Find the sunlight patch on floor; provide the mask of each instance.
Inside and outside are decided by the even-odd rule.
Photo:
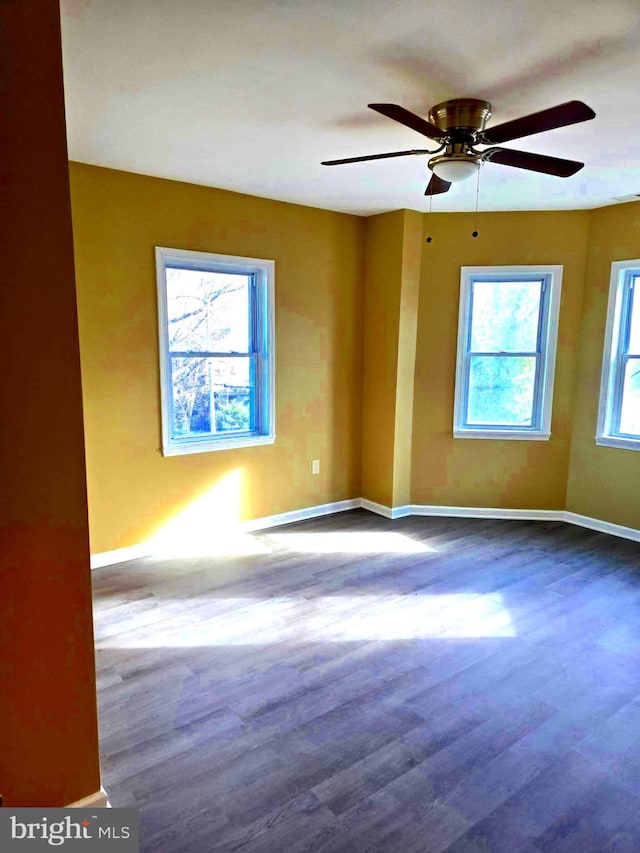
[[[163,537],[152,540],[149,544],[149,557],[160,559],[204,558],[234,557],[267,555],[273,552],[271,548],[251,535],[210,529],[196,532],[187,537]]]
[[[247,533],[242,531],[242,523],[227,517],[214,523],[210,518],[217,518],[211,507],[212,495],[207,495],[207,499],[196,504],[164,527],[149,543],[150,556],[158,558],[205,557],[219,557],[261,555],[285,551],[294,554],[415,554],[436,553],[437,549],[397,532],[361,531],[335,532],[311,532],[271,533],[267,530],[261,533]]]
[[[220,598],[208,604],[200,622],[193,623],[193,614],[185,613],[184,624],[158,624],[157,634],[150,634],[147,627],[137,636],[135,630],[102,639],[97,629],[97,648],[189,648],[213,646],[260,645],[284,643],[363,641],[515,637],[516,631],[504,600],[499,593],[456,593],[439,595],[335,595],[309,599],[289,596],[265,600]]]
[[[394,532],[348,531],[346,532],[274,533],[268,535],[268,540],[281,548],[297,553],[311,554],[344,553],[364,554],[385,553],[394,554],[435,552],[435,549],[400,533]]]

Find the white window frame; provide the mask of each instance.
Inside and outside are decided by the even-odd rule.
[[[525,440],[549,440],[551,433],[551,418],[563,266],[559,265],[518,265],[514,266],[466,266],[461,268],[461,278],[453,431],[454,438]],[[534,422],[531,426],[521,427],[498,425],[469,425],[465,423],[470,361],[469,354],[472,286],[474,281],[540,281],[544,281],[545,295],[543,305],[543,317],[538,342],[539,364],[534,401]]]
[[[161,247],[155,247],[158,307],[162,427],[162,451],[164,456],[180,455],[271,444],[275,441],[275,322],[274,289],[275,264],[273,260],[251,258]],[[258,401],[257,427],[254,431],[233,435],[223,433],[193,437],[173,437],[172,432],[172,408],[173,394],[169,345],[166,279],[166,268],[177,268],[183,269],[252,275],[256,289],[255,303],[257,312],[255,327],[257,357],[256,382]]]
[[[630,317],[627,312],[629,304],[629,289],[633,278],[640,273],[640,259],[632,259],[612,262],[602,367],[596,438],[596,445],[635,450],[640,450],[640,437],[636,438],[619,432],[618,427],[622,403],[621,375],[625,354],[623,350],[625,333]]]

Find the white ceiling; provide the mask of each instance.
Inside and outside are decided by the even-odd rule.
[[[562,179],[492,164],[483,167],[480,184],[480,210],[585,208],[614,203],[616,198],[640,192],[640,143],[638,106],[640,11],[639,0],[339,0],[62,0],[63,53],[70,158],[74,160],[330,209],[366,215],[392,209],[428,210],[426,158],[411,157],[335,167],[321,167],[320,160],[435,146],[424,137],[366,108],[369,102],[394,102],[424,116],[433,104],[452,97],[478,97],[492,102],[494,124],[573,99],[583,100],[597,112],[596,120],[512,142],[505,146],[585,161],[586,167],[572,178]],[[433,199],[433,210],[470,211],[475,207],[475,180],[470,180]]]

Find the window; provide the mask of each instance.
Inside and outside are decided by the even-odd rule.
[[[163,451],[165,456],[272,443],[274,439],[274,262],[270,261],[156,247],[160,353]]]
[[[596,442],[601,445],[640,450],[640,260],[613,262],[612,268],[603,360],[600,401]]]
[[[504,266],[500,267],[462,267],[454,419],[454,437],[547,440],[550,435],[551,409],[562,270],[561,266]]]

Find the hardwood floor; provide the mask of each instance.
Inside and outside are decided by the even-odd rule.
[[[390,521],[359,510],[252,534],[234,542],[219,542],[224,555],[140,560],[93,572],[103,780],[113,805],[139,807],[143,850],[266,853],[365,851],[437,853],[629,853],[640,850],[640,545],[560,523],[415,518]]]

